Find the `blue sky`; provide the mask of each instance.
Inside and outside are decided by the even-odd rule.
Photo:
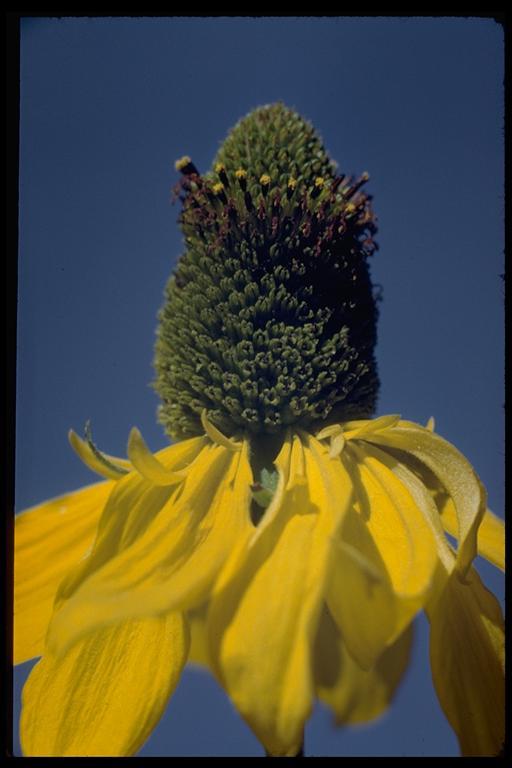
[[[368,173],[379,225],[379,250],[373,259],[372,278],[383,287],[377,354],[382,384],[378,413],[398,413],[421,424],[434,414],[438,432],[452,442],[470,459],[488,490],[490,508],[504,514],[504,319],[502,274],[504,270],[503,28],[484,19],[314,18],[252,19],[248,18],[34,19],[22,20],[16,490],[16,511],[95,480],[67,445],[68,428],[81,432],[87,419],[91,419],[94,439],[105,452],[124,456],[130,426],[138,425],[153,451],[167,444],[155,415],[158,400],[150,385],[156,321],[165,282],[182,249],[177,209],[169,204],[176,157],[189,153],[202,171],[208,169],[219,145],[232,125],[255,106],[281,100],[312,121],[343,172]],[[419,620],[413,663],[391,711],[377,724],[366,729],[335,730],[326,711],[317,708],[305,734],[309,755],[457,755],[457,743],[439,708],[430,679],[426,622]],[[142,749],[141,755],[259,755],[262,749],[213,681],[198,671],[187,671],[157,730]],[[503,579],[491,566],[477,563],[489,587],[503,599]],[[17,671],[15,711],[19,711],[19,690],[31,666],[27,663]]]

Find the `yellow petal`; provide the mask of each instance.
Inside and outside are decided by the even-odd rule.
[[[346,643],[355,660],[364,668],[370,668],[394,634],[397,621],[397,607],[392,585],[384,564],[366,524],[359,513],[351,509],[346,516],[342,526],[341,535],[334,552],[332,572],[329,581],[327,596],[328,606],[338,625]]]
[[[463,583],[456,569],[448,579],[446,571],[440,566],[438,578],[444,582],[443,589],[436,590],[440,597],[426,609],[431,624],[430,651],[433,680],[442,708],[459,739],[462,755],[473,755],[496,756],[502,748],[505,728],[504,651],[504,621],[498,601],[483,585],[475,570],[470,569]]]
[[[103,482],[51,500],[28,510],[16,516],[15,523],[14,590],[14,664],[21,663],[42,653],[43,645],[57,587],[68,571],[76,565],[92,546],[101,512],[115,483]]]
[[[151,452],[147,446],[139,430],[134,427],[130,433],[128,444],[128,455],[133,466],[143,477],[156,485],[168,486],[183,481],[183,474],[178,472],[173,472],[166,469]]]
[[[451,573],[455,566],[456,562],[455,554],[445,535],[437,507],[432,495],[419,477],[406,466],[387,456],[385,452],[379,451],[382,462],[388,466],[408,490],[418,508],[431,528],[437,548],[437,556],[447,573]],[[437,567],[433,575],[430,593],[428,598],[429,602],[435,594],[437,589],[442,585],[436,577]]]
[[[413,456],[407,458],[408,464],[414,468],[414,473],[402,464],[396,463],[396,459],[388,456],[387,461],[395,473],[408,487],[414,497],[417,504],[431,521],[438,546],[438,552],[447,571],[451,572],[455,564],[455,560],[443,532],[445,531],[456,538],[458,533],[457,516],[452,498],[446,492],[435,476],[426,467],[415,461]],[[487,509],[480,524],[477,541],[478,554],[485,558],[502,570],[505,570],[505,522]]]
[[[346,557],[339,571],[337,587],[329,591],[328,604],[349,648],[360,665],[366,667],[371,666],[386,644],[400,634],[417,611],[423,606],[432,580],[437,558],[436,544],[431,527],[406,486],[396,476],[386,464],[382,452],[370,445],[351,442],[342,456],[354,486],[359,519],[346,518],[347,529],[342,528],[342,537],[369,561],[381,580],[369,578],[364,569],[357,570],[355,561],[350,567]],[[343,589],[343,566],[349,574]]]
[[[241,443],[225,436],[220,430],[218,430],[208,418],[206,408],[201,413],[201,422],[206,434],[214,443],[222,446],[227,449],[235,452],[241,450]]]
[[[339,434],[334,436],[331,440],[331,446],[330,444],[329,454],[330,458],[335,458],[340,455],[345,445],[346,440],[343,434]]]
[[[392,645],[388,646],[369,670],[363,670],[348,652],[330,614],[325,610],[322,615],[315,644],[314,665],[317,695],[333,712],[336,724],[356,725],[374,720],[382,715],[390,705],[409,663],[413,637],[413,628],[412,624],[402,633]]]
[[[386,430],[396,425],[400,420],[400,415],[396,414],[382,416],[374,419],[364,420],[358,420],[347,422],[343,425],[344,434],[346,439],[349,440],[357,438],[366,437],[381,430]]]
[[[118,482],[111,493],[98,523],[97,533],[91,553],[69,572],[60,584],[56,596],[54,608],[59,609],[88,578],[90,574],[100,569],[142,537],[176,490],[168,487],[158,487],[140,477],[134,471]]]
[[[457,557],[457,568],[463,573],[468,569],[477,552],[477,530],[486,508],[485,492],[476,474],[470,464],[458,450],[448,442],[429,430],[413,423],[402,421],[396,427],[369,435],[367,439],[380,445],[395,449],[410,455],[425,465],[438,479],[452,499],[456,509],[459,545]],[[404,454],[401,458],[404,463],[408,463]]]
[[[504,721],[504,651],[503,620],[498,602],[484,587],[475,571],[471,570],[464,580],[455,567],[455,557],[445,538],[432,496],[418,478],[404,466],[398,465],[394,470],[408,487],[417,504],[432,521],[438,545],[439,562],[427,608],[431,624],[431,663],[435,686],[443,708],[452,726],[458,735],[463,753],[470,755],[491,755],[498,753],[503,737]]]
[[[487,509],[478,528],[477,541],[477,548],[478,554],[488,560],[503,571],[505,570],[505,522]],[[458,533],[458,526],[455,508],[451,497],[444,495],[442,499],[440,506],[441,521],[445,529],[450,535],[457,537]]]
[[[167,446],[163,449],[157,451],[154,455],[158,462],[168,471],[180,472],[186,468],[196,459],[200,452],[207,444],[206,437],[202,437],[190,438]]]
[[[90,444],[82,439],[71,429],[68,434],[70,444],[84,464],[94,472],[107,479],[119,480],[125,474],[133,469],[130,462],[122,459],[110,456],[106,454],[101,454],[101,459],[92,448]]]
[[[91,572],[110,560],[120,551],[128,547],[140,538],[158,513],[177,489],[155,486],[136,472],[132,472],[117,482],[108,501],[98,523],[98,533],[91,556],[69,574],[59,588],[58,597],[61,601],[70,597],[77,587]],[[166,470],[178,472],[185,469],[198,457],[206,441],[202,438],[193,438],[167,447],[155,455]]]
[[[163,617],[122,623],[94,633],[78,643],[60,659],[46,654],[31,672],[23,691],[20,732],[24,756],[129,756],[138,751],[157,724],[179,679],[186,657],[188,646],[188,634],[181,614],[171,614]]]
[[[321,440],[337,436],[343,433],[343,428],[341,424],[335,424],[322,428],[316,435],[316,439]]]
[[[199,608],[186,613],[186,619],[190,629],[190,646],[187,663],[206,667],[210,667],[209,651],[206,626],[208,605],[206,604]]]
[[[190,610],[206,600],[225,561],[238,540],[248,538],[253,530],[250,513],[252,475],[248,457],[248,444],[245,440],[242,450],[236,453],[222,447],[210,445],[203,449],[188,470],[185,481],[172,494],[168,488],[149,486],[144,491],[146,480],[130,486],[130,478],[118,483],[109,515],[113,525],[100,529],[96,548],[81,571],[59,591],[60,600],[49,628],[48,643],[60,653],[81,635],[103,625],[128,618],[153,615],[175,609]],[[116,521],[134,515],[133,532],[128,539]]]
[[[342,483],[326,450],[312,438],[303,447],[295,436],[293,450],[289,439],[275,464],[286,481],[280,507],[271,522],[251,544],[243,560],[237,558],[223,587],[212,599],[208,621],[208,633],[212,661],[218,676],[238,710],[271,755],[295,755],[301,744],[304,724],[311,711],[314,693],[311,666],[312,645],[328,577],[333,539],[350,500],[351,490],[348,475]]]
[[[485,513],[478,529],[477,544],[478,554],[485,558],[502,570],[505,571],[505,522],[500,518],[487,509]]]

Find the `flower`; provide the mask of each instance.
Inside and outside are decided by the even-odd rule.
[[[377,311],[368,269],[376,226],[369,199],[361,190],[368,174],[356,180],[337,175],[312,127],[279,103],[253,112],[233,129],[214,162],[215,174],[201,176],[188,156],[177,163],[186,250],[168,284],[156,346],[156,385],[162,400],[160,419],[176,442],[153,455],[136,428],[130,432],[126,461],[98,451],[87,428],[85,440],[70,432],[72,448],[105,481],[31,509],[17,517],[15,568],[15,662],[42,655],[24,687],[20,737],[25,755],[132,755],[141,747],[162,714],[187,661],[206,663],[270,755],[291,756],[300,752],[304,727],[317,697],[331,707],[339,723],[367,722],[385,712],[408,665],[414,615],[424,609],[429,619],[432,676],[441,705],[466,755],[496,755],[504,739],[504,628],[500,605],[483,585],[472,563],[477,553],[504,569],[503,523],[486,508],[486,493],[468,461],[433,429],[390,415],[372,418],[378,390],[375,348]]]

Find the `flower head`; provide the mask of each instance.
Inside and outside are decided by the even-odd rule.
[[[25,686],[21,730],[24,752],[31,755],[122,755],[135,753],[156,725],[188,659],[208,666],[270,755],[297,755],[305,726],[316,697],[330,705],[339,723],[367,722],[386,711],[408,664],[414,615],[425,609],[431,625],[431,665],[437,694],[465,754],[497,754],[504,732],[503,621],[499,604],[482,584],[472,564],[477,552],[503,568],[503,525],[486,508],[485,490],[464,456],[432,430],[394,415],[372,418],[379,386],[374,354],[377,314],[369,269],[376,227],[368,196],[361,190],[369,175],[354,179],[338,175],[313,129],[295,113],[279,104],[256,110],[235,126],[220,150],[212,173],[201,176],[188,156],[180,161],[185,250],[167,287],[156,347],[156,387],[162,399],[160,418],[175,443],[153,455],[136,428],[130,432],[126,460],[103,455],[87,430],[85,440],[70,432],[71,443],[81,459],[105,481],[28,511],[17,518],[15,660],[42,655]]]
[[[234,128],[220,150],[214,169],[227,177],[224,187],[212,173],[190,183],[183,179],[185,197],[181,221],[187,247],[167,287],[167,300],[162,310],[156,354],[157,389],[162,399],[160,418],[172,438],[183,438],[201,433],[200,413],[206,408],[211,421],[228,434],[282,434],[286,427],[312,428],[318,425],[372,415],[379,387],[375,359],[377,311],[369,274],[368,258],[376,247],[372,237],[377,228],[368,197],[362,190],[367,174],[356,180],[335,174],[334,167],[312,127],[290,109],[278,104],[252,112]],[[217,193],[225,187],[227,195],[220,206]],[[291,200],[286,199],[289,188],[295,192]]]

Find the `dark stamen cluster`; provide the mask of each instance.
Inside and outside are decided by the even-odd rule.
[[[377,314],[367,262],[376,247],[373,238],[376,228],[369,198],[362,189],[368,175],[356,179],[335,174],[334,168],[312,127],[292,111],[279,104],[255,110],[235,127],[220,149],[212,172],[202,177],[188,156],[176,164],[183,175],[175,190],[183,205],[180,221],[187,246],[167,286],[156,348],[157,387],[162,399],[161,420],[172,437],[187,437],[201,432],[200,412],[206,408],[212,421],[228,435],[275,433],[294,423],[304,428],[371,414],[379,387],[374,356]]]

